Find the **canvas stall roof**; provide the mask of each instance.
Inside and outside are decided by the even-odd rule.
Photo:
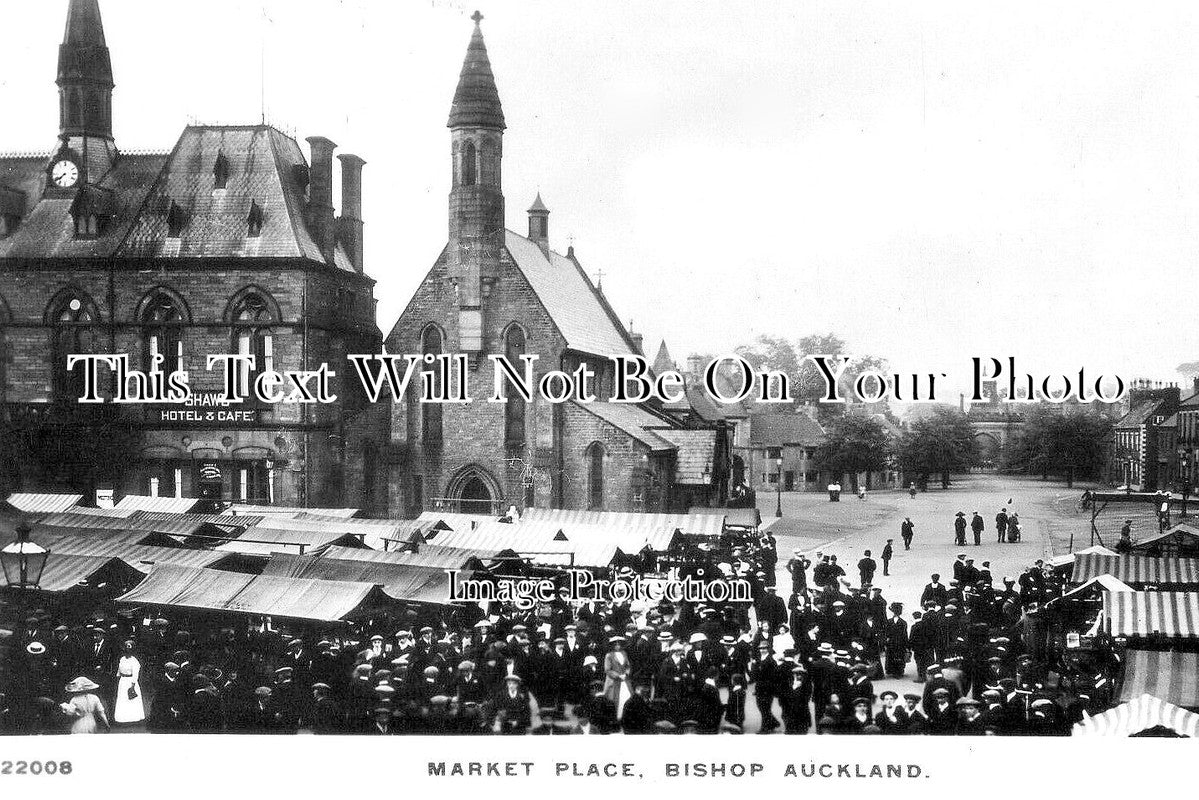
[[[1081,583],[1100,575],[1110,575],[1128,583],[1175,584],[1199,584],[1199,559],[1167,558],[1151,558],[1136,556],[1086,554],[1077,556],[1074,566],[1072,581]]]
[[[1051,568],[1056,568],[1068,566],[1075,563],[1075,559],[1079,556],[1085,554],[1118,555],[1116,552],[1100,545],[1093,545],[1093,546],[1071,553],[1064,554],[1050,558],[1047,562]]]
[[[333,558],[275,553],[266,564],[262,574],[266,576],[357,582],[381,585],[384,593],[395,600],[443,605],[449,605],[449,581],[445,569],[418,567],[410,565],[356,560],[342,560]]]
[[[109,537],[73,537],[60,539],[50,546],[52,553],[117,558],[142,573],[147,573],[154,566],[160,564],[170,564],[195,567],[207,567],[225,558],[229,554],[210,550],[132,544]]]
[[[216,549],[225,553],[238,553],[244,555],[268,556],[276,552],[289,552],[299,554],[302,546],[304,555],[310,554],[323,547],[349,539],[351,535],[342,531],[320,530],[283,530],[264,527],[252,527],[246,529],[241,536],[219,545]]]
[[[532,508],[525,511],[521,521],[534,521],[550,520],[560,523],[575,522],[602,525],[619,528],[666,528],[671,531],[680,530],[685,534],[699,536],[718,536],[723,532],[725,513],[688,513],[684,514],[592,511]]]
[[[266,516],[282,516],[294,518],[309,515],[323,517],[348,519],[356,516],[361,510],[354,508],[332,508],[314,507],[308,508],[243,504],[231,504],[227,510],[231,514],[244,514]]]
[[[417,518],[418,522],[427,523],[431,526],[441,523],[453,530],[468,530],[479,524],[491,522],[495,522],[499,519],[497,516],[472,514],[441,512],[424,512]]]
[[[402,520],[370,519],[355,519],[273,518],[267,517],[255,526],[264,529],[294,531],[308,534],[319,533],[338,538],[347,535],[357,535],[362,542],[372,547],[382,548],[385,539],[400,539],[411,526],[411,521]]]
[[[478,559],[481,563],[495,559],[496,552],[485,550],[475,550],[435,546],[430,544],[421,544],[419,551],[403,550],[380,551],[364,548],[348,548],[332,546],[323,551],[324,557],[377,562],[446,569],[462,569],[471,559]]]
[[[99,529],[92,530],[81,528],[48,526],[39,524],[32,527],[30,537],[35,542],[57,553],[64,542],[80,545],[90,542],[104,543],[109,546],[125,546],[144,545],[162,547],[175,547],[179,544],[169,536],[152,531],[135,530]]]
[[[263,522],[264,518],[260,516],[248,515],[216,514],[193,513],[187,512],[168,512],[140,510],[133,513],[130,518],[150,522],[173,523],[198,523],[214,525],[223,529],[234,530],[243,529]]]
[[[1199,544],[1199,529],[1186,524],[1178,524],[1162,532],[1138,539],[1133,546],[1133,550],[1142,550],[1160,542],[1174,538],[1189,540],[1193,540],[1194,543]]]
[[[1160,726],[1168,728],[1183,736],[1194,738],[1199,737],[1199,715],[1181,708],[1164,700],[1145,693],[1139,697],[1095,716],[1089,717],[1073,726],[1072,736],[1097,736],[1128,737],[1139,732]]]
[[[96,507],[76,506],[69,509],[70,513],[113,518],[127,518],[136,513],[136,509],[103,508]]]
[[[78,505],[82,499],[82,494],[40,493],[12,493],[6,500],[7,504],[20,512],[28,514],[41,513],[45,514],[65,511],[65,510]]]
[[[676,482],[686,485],[709,485],[712,480],[716,438],[715,430],[674,429],[662,428],[653,431],[676,447]]]
[[[138,587],[119,598],[118,602],[141,605],[165,606],[330,622],[344,620],[365,604],[383,599],[378,587],[372,584],[243,574],[210,569],[161,564],[153,568]]]
[[[744,509],[728,509],[724,511],[725,516],[724,525],[729,526],[751,528],[761,525],[761,518],[758,509],[754,508],[746,508]],[[691,513],[704,513],[694,511]]]
[[[1081,599],[1104,592],[1135,592],[1132,587],[1109,575],[1100,575],[1089,580],[1084,584],[1048,601],[1042,608],[1046,609],[1055,607],[1063,601],[1068,599],[1073,600]]]
[[[1199,707],[1199,653],[1189,652],[1169,652],[1128,649],[1126,653],[1126,663],[1120,700],[1132,700],[1145,693],[1181,706]]]
[[[1199,638],[1199,593],[1191,592],[1105,592],[1103,596],[1104,612],[1111,635],[1140,638],[1154,636],[1163,636],[1169,638]]]
[[[441,531],[431,540],[438,546],[496,551],[511,550],[535,563],[548,565],[597,567],[609,565],[620,547],[617,542],[594,536],[581,535],[574,539],[558,537],[562,527],[555,524],[521,523],[516,524],[490,523],[468,531]]]
[[[65,592],[88,580],[115,562],[121,565],[121,569],[130,569],[117,559],[107,556],[93,556],[51,553],[48,557],[39,584],[40,590],[48,592]]]
[[[181,513],[189,512],[201,501],[194,498],[160,497],[154,497],[139,495],[126,495],[114,506],[118,510]]]
[[[41,520],[43,524],[65,527],[72,527],[96,529],[155,531],[173,536],[185,537],[201,534],[207,531],[225,532],[229,530],[234,530],[247,523],[243,522],[236,526],[220,526],[216,529],[209,527],[210,523],[195,518],[205,515],[170,515],[139,511],[126,518],[101,516],[66,512],[48,515]]]

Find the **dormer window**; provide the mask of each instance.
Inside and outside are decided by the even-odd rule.
[[[214,189],[222,190],[227,188],[227,184],[229,176],[229,164],[222,152],[217,155],[213,168],[214,182]]]
[[[262,209],[256,201],[252,201],[247,220],[247,236],[251,238],[256,238],[260,236],[263,227],[264,215]]]
[[[87,212],[82,212],[75,215],[75,230],[76,238],[83,239],[93,239],[99,237],[101,226],[99,216],[93,213]]]
[[[180,238],[186,221],[186,215],[181,207],[172,200],[167,213],[168,238]]]

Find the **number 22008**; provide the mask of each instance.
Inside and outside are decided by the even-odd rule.
[[[0,775],[53,775],[57,774],[68,775],[72,773],[72,763],[68,761],[0,761]]]

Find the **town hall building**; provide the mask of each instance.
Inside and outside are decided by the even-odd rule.
[[[364,161],[351,153],[339,155],[342,191],[340,216],[334,210],[334,143],[321,137],[309,137],[311,161],[292,137],[269,125],[188,126],[168,153],[123,153],[113,136],[113,71],[97,0],[71,0],[58,65],[60,115],[57,138],[46,152],[0,157],[0,494],[19,489],[67,489],[89,492],[106,485],[116,492],[293,505],[353,506],[383,512],[386,505],[380,446],[385,442],[388,408],[369,406],[349,369],[340,369],[332,387],[340,402],[327,405],[246,404],[223,406],[213,402],[222,376],[207,371],[207,354],[254,354],[254,370],[241,370],[236,380],[246,386],[261,370],[312,369],[321,364],[344,365],[346,353],[377,352],[381,338],[375,320],[374,281],[364,272],[361,179]],[[193,405],[81,406],[82,371],[67,369],[68,355],[91,353],[128,353],[133,368],[162,374],[187,369],[195,396]]]

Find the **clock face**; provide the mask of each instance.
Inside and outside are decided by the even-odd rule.
[[[53,165],[51,172],[51,178],[54,184],[61,188],[69,188],[75,185],[79,178],[79,170],[76,164],[69,160],[64,159],[59,161]]]

